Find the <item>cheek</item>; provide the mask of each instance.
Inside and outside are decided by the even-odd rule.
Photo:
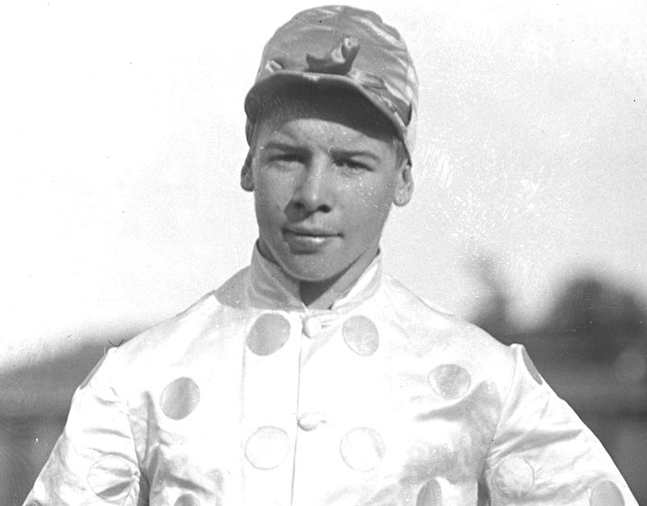
[[[385,217],[388,213],[392,205],[395,193],[394,186],[389,179],[386,181],[379,181],[374,184],[364,186],[362,196],[358,200],[367,213],[377,217]]]
[[[268,212],[272,212],[283,211],[290,199],[288,185],[279,182],[265,176],[256,179],[254,196],[257,210],[262,209]]]
[[[255,211],[257,223],[261,229],[267,232],[275,233],[274,231],[282,225],[284,214],[283,207],[277,199],[266,193],[255,192]]]
[[[365,188],[365,192],[360,197],[353,200],[349,215],[348,224],[353,226],[365,239],[380,232],[388,216],[392,203],[393,197],[391,192],[383,188]]]

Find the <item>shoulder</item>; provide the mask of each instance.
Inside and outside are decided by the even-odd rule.
[[[478,377],[494,380],[504,388],[510,382],[515,369],[516,355],[515,346],[505,345],[480,328],[429,302],[413,292],[396,279],[387,276],[385,280],[386,291],[394,316],[406,331],[410,345],[417,355],[426,357],[432,362],[459,364]]]
[[[225,331],[230,326],[240,326],[240,321],[245,319],[246,311],[240,311],[243,306],[245,277],[247,270],[243,269],[228,280],[218,289],[208,293],[180,313],[142,332],[118,347],[110,349],[100,368],[105,376],[110,376],[115,384],[122,384],[130,389],[147,375],[153,375],[165,369],[177,367],[186,367],[188,361],[198,361],[206,346],[217,352],[219,347],[225,346],[228,337],[233,337],[233,333]]]
[[[189,341],[203,333],[208,326],[209,322],[221,308],[213,291],[202,297],[182,312],[157,324],[142,332],[126,343],[118,348],[118,352],[125,361],[135,360],[143,354],[147,354],[151,358],[150,353],[161,352],[167,352],[167,348],[187,345]]]

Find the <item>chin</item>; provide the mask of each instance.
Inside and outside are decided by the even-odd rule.
[[[297,281],[310,282],[323,282],[329,280],[338,276],[347,270],[348,266],[336,268],[336,266],[332,265],[324,259],[306,258],[301,258],[297,259],[292,259],[286,262],[281,262],[281,266],[288,275]]]

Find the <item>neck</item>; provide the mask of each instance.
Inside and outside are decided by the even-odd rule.
[[[326,280],[320,281],[301,281],[299,285],[299,294],[302,301],[309,309],[330,309],[335,301],[344,295],[349,291],[373,260],[378,252],[378,247],[368,250],[346,269],[339,274]]]
[[[331,309],[334,303],[348,293],[379,253],[379,244],[372,245],[368,248],[349,266],[341,272],[325,280],[310,281],[292,277],[279,266],[260,239],[256,245],[258,253],[281,270],[285,276],[289,277],[298,286],[298,297],[305,306],[311,309]]]

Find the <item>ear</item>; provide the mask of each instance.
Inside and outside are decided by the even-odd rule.
[[[396,185],[393,203],[397,206],[404,206],[411,200],[414,188],[414,182],[412,176],[412,169],[411,164],[408,160],[404,160],[398,170],[398,179]]]
[[[254,191],[254,185],[252,169],[252,159],[253,157],[250,149],[247,155],[243,165],[241,169],[241,186],[245,191],[252,192]]]

